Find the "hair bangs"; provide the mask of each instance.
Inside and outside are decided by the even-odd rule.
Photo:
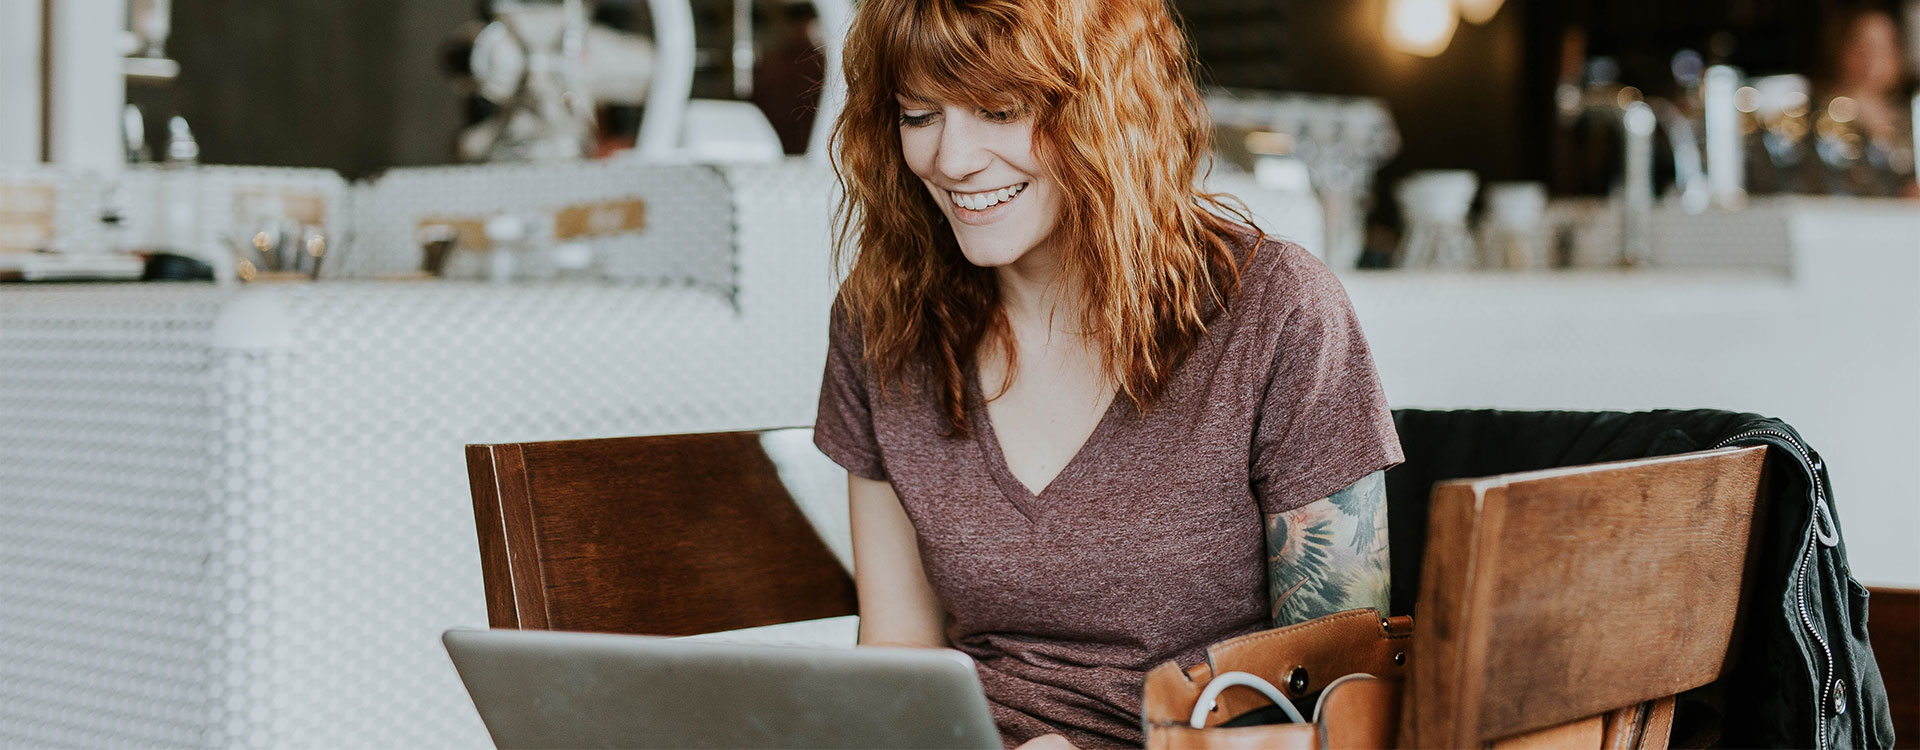
[[[1005,2],[962,3],[951,0],[929,0],[898,19],[877,58],[886,62],[881,81],[891,87],[894,94],[920,102],[962,104],[993,108],[1012,106],[1034,107],[1047,103],[1052,93],[1065,87],[1062,74],[1044,54],[1031,24],[1022,23],[1020,6]]]

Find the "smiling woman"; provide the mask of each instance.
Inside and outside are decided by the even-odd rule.
[[[900,96],[900,145],[907,167],[922,180],[942,216],[953,223],[954,236],[961,254],[975,266],[990,268],[1013,264],[1052,233],[1059,210],[1060,194],[1033,151],[1033,121],[1018,108],[985,110],[971,105],[935,105]]]
[[[1023,253],[1049,237],[1048,262],[1066,278],[1100,281],[1079,290],[1108,370],[1120,373],[1119,393],[1138,404],[1148,403],[1200,333],[1205,306],[1231,295],[1234,283],[1229,204],[1192,186],[1209,144],[1204,105],[1193,82],[1185,37],[1161,2],[1045,2],[943,0],[863,4],[847,42],[848,103],[835,132],[837,165],[848,194],[842,214],[841,252],[857,249],[862,259],[842,286],[849,302],[871,314],[877,359],[891,379],[917,360],[933,365],[949,427],[964,433],[961,368],[974,344],[1009,325],[998,309],[998,274],[988,271],[1017,259],[939,268],[924,265],[955,250],[999,248],[1001,255]],[[954,214],[955,202],[943,193],[994,191],[1024,180],[1042,187],[1020,201],[1034,205],[1030,220],[984,232],[930,232],[932,226],[996,217]],[[965,114],[960,122],[941,122],[953,113]]]
[[[1378,473],[1401,456],[1367,347],[1339,282],[1300,246],[1260,235],[1227,200],[1195,189],[1209,133],[1182,32],[1161,0],[866,0],[847,38],[848,104],[835,128],[836,167],[844,188],[838,252],[849,267],[834,309],[815,443],[847,470],[862,643],[956,648],[972,656],[1005,743],[1086,747],[1140,744],[1140,689],[1145,670],[1170,658],[1192,664],[1212,642],[1354,606],[1387,606],[1385,507]]]

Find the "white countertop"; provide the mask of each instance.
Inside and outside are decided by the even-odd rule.
[[[1796,427],[1828,462],[1854,574],[1869,585],[1920,586],[1920,474],[1910,468],[1920,455],[1920,202],[1789,197],[1758,203],[1746,212],[1706,218],[1713,222],[1780,227],[1775,239],[1790,249],[1787,264],[1517,272],[1438,273],[1409,271],[1348,272],[1342,276],[1365,329],[1391,403],[1398,407],[1549,409],[1721,408],[1778,416]]]

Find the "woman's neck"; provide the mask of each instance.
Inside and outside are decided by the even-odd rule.
[[[1079,285],[1065,273],[1058,252],[1044,245],[1031,250],[1014,263],[994,268],[1001,306],[1015,334],[1071,334],[1076,335],[1080,328],[1081,299]]]

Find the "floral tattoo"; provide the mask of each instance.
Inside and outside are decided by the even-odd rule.
[[[1274,626],[1279,627],[1346,610],[1371,607],[1386,613],[1390,599],[1390,582],[1386,499],[1383,472],[1376,471],[1326,498],[1290,511],[1265,515],[1269,602]]]

